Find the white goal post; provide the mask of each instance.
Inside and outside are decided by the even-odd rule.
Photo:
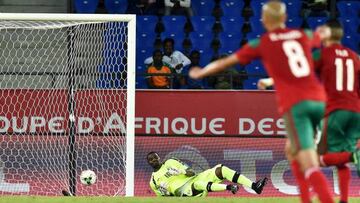
[[[102,195],[113,196],[117,195],[134,196],[134,180],[135,142],[134,133],[135,111],[135,67],[136,15],[80,14],[54,14],[0,13],[0,20],[0,175],[0,195],[61,195],[62,188],[78,195]],[[79,179],[80,172],[87,169],[94,170],[98,179],[94,185],[88,186],[81,185]]]

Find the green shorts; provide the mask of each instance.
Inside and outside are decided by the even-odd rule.
[[[182,196],[194,196],[192,191],[192,186],[195,182],[200,181],[207,182],[220,183],[224,180],[219,179],[216,175],[215,172],[216,168],[220,167],[223,165],[219,164],[214,167],[204,171],[198,174],[190,181],[185,184],[182,188]],[[203,192],[197,195],[194,195],[197,197],[203,197],[207,196],[208,192],[209,191],[203,191]]]
[[[350,111],[342,110],[337,110],[332,112],[324,119],[324,123],[322,135],[323,143],[328,153],[329,152],[341,152],[345,151],[350,152],[354,152],[356,149],[357,142],[360,137],[360,113]]]
[[[322,102],[314,101],[306,100],[308,101],[303,101],[293,106],[292,106],[290,110],[284,113],[283,118],[284,120],[288,138],[290,139],[292,149],[292,153],[295,154],[300,150],[315,149],[314,138],[316,131],[316,127],[321,120],[324,114],[324,110],[325,104]]]

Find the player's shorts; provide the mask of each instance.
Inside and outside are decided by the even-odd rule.
[[[322,102],[306,100],[296,104],[292,106],[290,110],[284,113],[283,118],[284,120],[288,138],[290,139],[292,149],[292,153],[295,154],[300,150],[315,149],[314,138],[316,131],[316,127],[321,120],[324,114],[324,110],[325,104]]]
[[[214,167],[204,171],[196,175],[193,179],[188,182],[181,188],[182,192],[182,196],[192,196],[203,197],[207,195],[208,193],[207,191],[203,191],[202,193],[195,195],[193,194],[192,187],[193,184],[198,181],[202,181],[207,183],[210,182],[216,183],[220,183],[223,181],[217,177],[215,173],[216,168],[223,166],[221,165],[223,164],[219,164]]]
[[[356,149],[356,145],[359,138],[360,140],[360,113],[344,110],[336,110],[329,114],[324,120],[323,133],[322,137],[324,145],[328,152],[341,152],[345,151],[350,152],[354,152]]]

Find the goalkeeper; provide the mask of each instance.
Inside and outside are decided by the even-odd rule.
[[[171,158],[162,163],[159,156],[156,152],[150,152],[147,156],[147,160],[150,166],[152,166],[154,170],[151,177],[150,186],[157,196],[168,196],[191,197],[195,197],[206,196],[210,192],[223,191],[227,190],[235,194],[239,188],[237,184],[241,184],[253,189],[257,194],[261,194],[263,189],[267,182],[267,177],[263,178],[256,182],[253,182],[239,173],[223,165],[219,164],[212,168],[204,171],[198,174],[196,174],[185,164],[179,160]],[[221,183],[224,180],[228,180],[236,184],[230,184],[226,185]]]

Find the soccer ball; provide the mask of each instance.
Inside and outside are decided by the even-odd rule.
[[[85,170],[81,172],[80,176],[80,180],[82,184],[87,185],[91,185],[95,183],[97,178],[97,177],[94,171],[90,170]]]

